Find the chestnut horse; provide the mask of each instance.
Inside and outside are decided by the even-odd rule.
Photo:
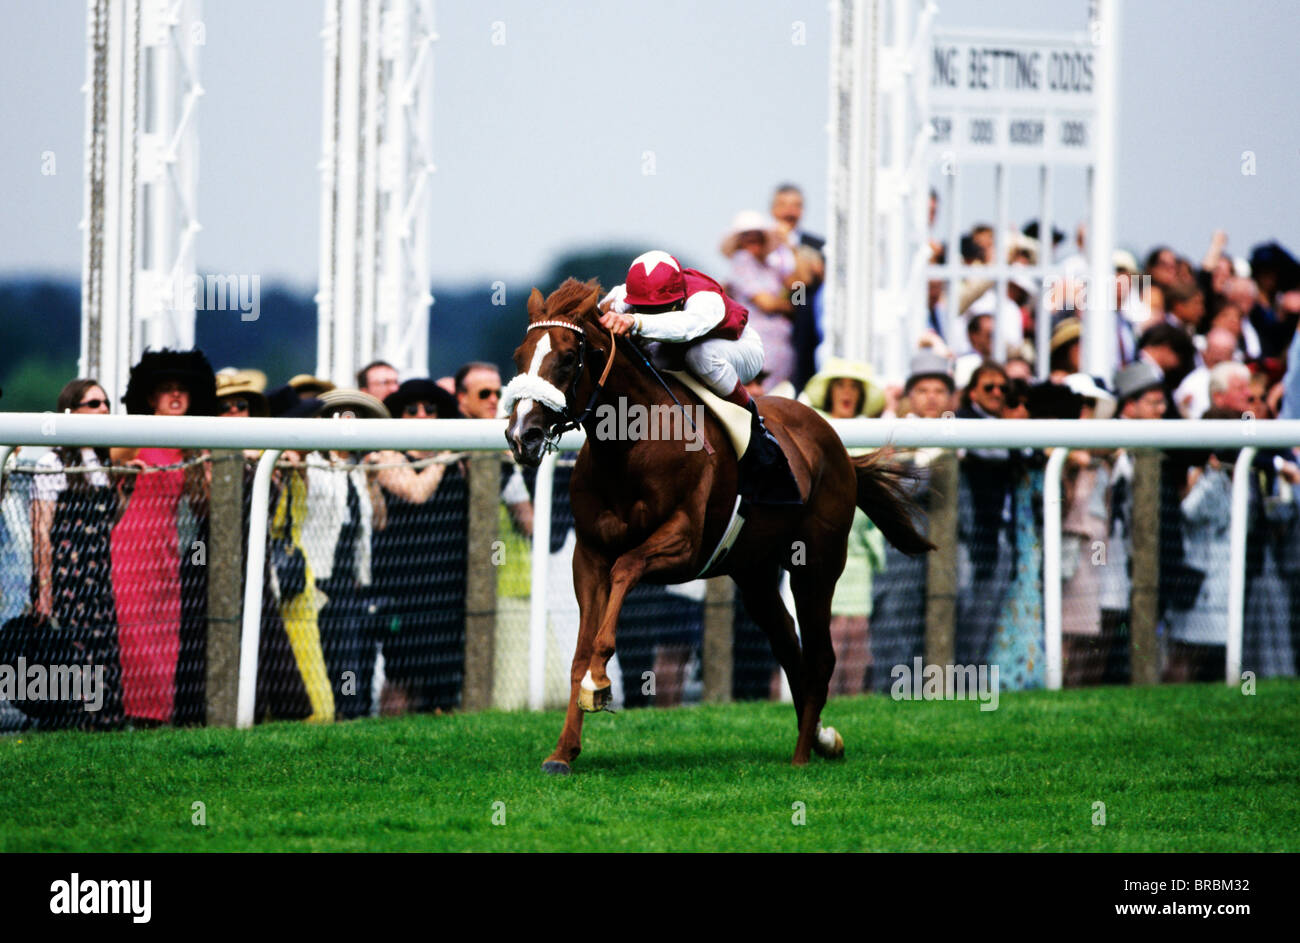
[[[529,326],[513,357],[519,372],[502,397],[508,416],[506,436],[517,462],[535,467],[560,428],[583,426],[588,434],[571,477],[571,498],[577,544],[572,565],[581,623],[571,671],[571,695],[559,743],[542,768],[565,775],[579,752],[583,712],[605,708],[609,700],[608,662],[615,652],[616,625],[625,596],[640,581],[666,585],[697,579],[730,523],[737,496],[737,456],[721,423],[709,412],[701,431],[710,447],[681,440],[599,437],[595,404],[625,398],[627,406],[660,407],[659,415],[677,406],[627,337],[615,339],[598,325],[600,285],[570,278],[545,300],[535,287],[528,301]],[[890,541],[904,553],[919,554],[934,548],[916,529],[898,468],[875,455],[851,459],[836,432],[815,411],[793,400],[770,396],[757,399],[766,424],[784,448],[804,499],[803,505],[750,506],[737,542],[708,575],[729,575],[738,587],[749,615],[764,631],[788,679],[799,722],[793,764],[806,765],[812,751],[831,758],[843,755],[842,737],[819,723],[835,661],[829,630],[833,590],[845,564],[847,541],[857,504]],[[803,645],[779,593],[782,567],[789,572]],[[699,403],[678,381],[668,380],[682,406]]]

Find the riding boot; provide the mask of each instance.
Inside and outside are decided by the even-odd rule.
[[[785,454],[780,445],[764,424],[753,399],[746,404],[753,417],[749,446],[739,463],[739,490],[742,497],[751,504],[779,505],[787,504],[800,505],[803,499]]]

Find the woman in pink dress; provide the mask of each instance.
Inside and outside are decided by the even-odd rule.
[[[112,534],[112,577],[117,601],[124,715],[131,721],[158,724],[173,720],[182,623],[181,540],[177,519],[182,498],[195,492],[194,470],[179,467],[190,454],[175,448],[112,449],[113,460],[139,468],[124,515]],[[125,401],[128,413],[171,416],[215,414],[215,382],[212,369],[201,351],[146,351],[131,373]]]

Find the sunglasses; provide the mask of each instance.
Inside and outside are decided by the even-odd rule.
[[[987,393],[996,390],[1004,394],[1005,395],[1008,388],[1006,384],[1002,384],[986,383],[981,386],[982,391]]]
[[[427,416],[437,416],[436,405],[426,401],[415,401],[406,405],[403,410],[403,415],[409,417],[414,417],[419,415],[422,409]]]
[[[249,400],[240,398],[238,399],[230,399],[225,402],[223,406],[223,412],[233,412],[248,411],[250,407]]]
[[[477,391],[477,397],[481,400],[485,400],[495,396],[499,398],[502,389],[498,388],[485,388]]]
[[[105,399],[97,399],[99,398],[79,402],[76,408],[80,409],[82,408],[97,409],[103,406],[109,406],[109,401]]]

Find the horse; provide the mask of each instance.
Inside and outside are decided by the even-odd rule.
[[[573,572],[581,624],[571,668],[571,693],[561,735],[543,770],[567,775],[580,751],[583,714],[607,708],[611,696],[607,665],[615,651],[617,619],[627,594],[637,583],[676,584],[700,578],[731,521],[738,494],[738,458],[721,422],[704,409],[703,448],[680,439],[598,435],[596,402],[625,396],[628,406],[669,410],[700,401],[674,378],[659,379],[631,339],[604,332],[599,325],[601,285],[569,278],[545,299],[535,286],[527,300],[528,327],[513,356],[518,372],[503,395],[508,445],[518,463],[536,467],[562,431],[582,425],[587,435],[571,476],[571,503],[576,537]],[[819,723],[835,661],[829,634],[832,594],[844,566],[855,505],[863,510],[894,546],[912,556],[935,549],[913,523],[914,507],[904,489],[907,473],[880,452],[852,459],[833,428],[815,410],[788,398],[761,396],[757,406],[787,456],[804,501],[801,505],[751,505],[736,543],[706,574],[731,576],[752,619],[762,628],[789,682],[799,730],[792,764],[806,766],[812,752],[831,759],[844,755],[842,735]],[[803,645],[779,592],[781,568],[789,572]]]

